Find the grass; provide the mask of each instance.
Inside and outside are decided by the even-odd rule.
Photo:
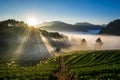
[[[85,54],[80,53],[82,54],[78,53],[80,52],[74,52],[74,54],[68,55],[67,55],[64,57],[65,63],[70,74],[71,73],[75,73],[76,77],[77,75],[78,80],[81,79],[93,80],[96,79],[112,79],[117,80],[115,79],[120,79],[120,51],[118,50],[111,50],[113,51],[107,50],[109,51],[90,51]]]
[[[59,66],[57,63],[59,63],[53,58],[51,59],[50,59],[42,61],[38,64],[36,65],[38,66],[32,66],[24,67],[20,66],[22,67],[18,66],[19,67],[14,66],[10,66],[2,65],[1,63],[0,68],[0,80],[38,80],[36,79],[43,80],[50,80],[50,79],[54,80],[54,79],[56,80],[56,77],[54,76],[54,72],[56,72]]]
[[[74,51],[68,52],[65,54],[63,54],[63,61],[65,64],[67,70],[69,74],[69,75],[73,74],[75,75],[77,80],[94,80],[98,79],[105,80],[119,80],[120,78],[120,50],[105,50],[103,51]],[[6,80],[4,79],[11,80],[37,80],[35,79],[44,80],[57,80],[57,76],[56,78],[55,74],[60,68],[59,58],[58,57],[55,57],[51,58],[41,61],[39,65],[38,63],[38,66],[31,66],[25,67],[21,66],[15,67],[9,67],[5,65],[1,64],[0,67],[0,80]]]

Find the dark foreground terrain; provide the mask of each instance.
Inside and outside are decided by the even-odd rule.
[[[49,58],[45,60],[42,60],[38,62],[33,66],[28,66],[22,65],[18,63],[16,62],[18,61],[12,61],[4,62],[0,64],[0,80],[100,80],[98,79],[105,80],[119,80],[120,78],[120,50],[107,50],[103,51],[74,51],[65,53],[59,56]],[[32,62],[28,64],[30,65],[31,63],[32,65]],[[25,63],[27,64],[29,63]]]

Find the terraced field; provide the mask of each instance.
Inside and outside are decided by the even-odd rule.
[[[45,60],[41,61],[37,64],[34,66],[30,66],[26,67],[20,66],[14,67],[16,66],[8,66],[4,64],[1,64],[0,67],[0,79],[3,80],[23,80],[37,80],[35,79],[44,80],[60,80],[61,76],[63,78],[64,75],[61,75],[67,73],[67,77],[69,77],[69,80],[119,80],[120,78],[120,50],[107,50],[103,51],[76,51],[68,52],[64,54],[61,55],[61,56],[49,58]]]
[[[10,66],[3,64],[5,65],[1,64],[0,67],[0,80],[54,80],[58,79],[54,76],[54,74],[58,69],[59,66],[57,60],[56,62],[55,58],[51,58],[53,59],[49,59],[49,63],[48,60],[41,61],[37,64],[38,65],[25,67],[21,66],[16,66],[16,64],[12,65],[8,65]]]
[[[68,70],[70,74],[73,73],[76,75],[78,80],[82,80],[81,79],[85,80],[102,79],[108,80],[109,79],[120,79],[120,52],[118,49],[117,51],[113,50],[114,51],[84,51],[82,52],[78,51],[70,52],[73,54],[64,56],[64,61]],[[68,54],[70,54],[69,52]]]

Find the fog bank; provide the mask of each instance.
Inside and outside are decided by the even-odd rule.
[[[71,45],[69,49],[72,50],[81,50],[79,49],[83,50],[82,46],[81,45],[81,40],[84,39],[86,40],[87,44],[87,48],[86,49],[90,50],[94,50],[94,46],[97,38],[98,39],[100,37],[103,43],[103,44],[100,49],[101,50],[107,50],[120,49],[120,36],[114,36],[110,35],[112,36],[102,35],[88,34],[78,34],[74,33],[76,34],[71,33],[73,34],[69,33],[63,33],[66,34],[68,37],[69,35],[69,40]]]

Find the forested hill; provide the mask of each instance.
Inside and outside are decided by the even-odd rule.
[[[111,22],[107,25],[108,26],[104,28],[97,34],[101,34],[112,35],[119,35],[120,37],[120,19],[116,19],[118,20],[115,20]]]
[[[10,20],[1,21],[0,24],[0,49],[1,53],[5,53],[3,52],[7,50],[11,47],[12,47],[12,46],[15,40],[16,42],[17,38],[21,37],[18,35],[20,35],[24,32],[27,27],[28,29],[28,25],[22,21],[17,21],[13,19],[8,19]]]

